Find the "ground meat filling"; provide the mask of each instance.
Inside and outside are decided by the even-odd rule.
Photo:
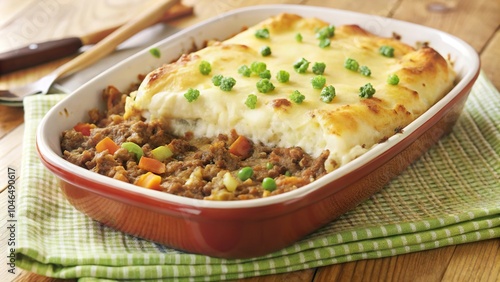
[[[62,133],[61,146],[64,158],[72,163],[103,175],[134,184],[149,171],[139,168],[136,155],[121,147],[112,154],[107,150],[99,152],[95,149],[98,142],[108,136],[118,145],[127,142],[132,142],[140,146],[145,157],[152,157],[151,151],[160,146],[168,146],[172,152],[172,156],[164,160],[165,172],[158,174],[161,178],[161,183],[157,189],[168,193],[191,198],[211,200],[240,200],[261,198],[286,192],[302,187],[326,174],[324,164],[330,152],[326,151],[316,158],[311,157],[299,147],[281,148],[267,146],[249,141],[248,154],[244,155],[231,153],[231,146],[239,137],[236,131],[225,134],[221,134],[214,138],[195,138],[190,134],[183,136],[176,136],[170,133],[166,124],[158,121],[147,122],[138,118],[124,120],[122,116],[125,97],[115,87],[109,87],[104,92],[107,110],[102,112],[94,110],[89,113],[91,130],[86,133],[76,127]],[[238,179],[238,171],[248,166],[254,171],[250,178],[244,180]],[[272,178],[276,184],[275,188],[262,187],[264,178]],[[236,184],[236,188],[228,189],[226,173],[230,173],[229,178]]]

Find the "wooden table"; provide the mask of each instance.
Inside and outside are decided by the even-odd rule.
[[[446,31],[463,39],[473,46],[481,55],[482,67],[486,75],[499,90],[500,76],[499,70],[500,58],[500,0],[435,0],[415,1],[411,0],[387,1],[377,0],[363,1],[341,0],[332,1],[318,0],[288,0],[275,1],[253,0],[185,0],[183,3],[194,7],[194,15],[169,22],[179,28],[188,26],[199,21],[238,7],[270,3],[289,3],[320,6],[356,11],[413,22]],[[385,258],[359,261],[282,274],[245,279],[247,281],[368,281],[376,280],[391,281],[500,281],[500,239],[479,242],[448,247]],[[0,52],[34,42],[71,35],[81,35],[120,23],[134,14],[146,2],[137,0],[117,1],[71,1],[3,0],[0,4],[2,15],[0,19]],[[0,158],[0,187],[1,191],[0,214],[2,230],[6,230],[7,218],[7,200],[6,196],[7,167],[11,166],[19,168],[23,133],[23,109],[0,106],[0,147],[2,151]],[[66,58],[50,63],[6,75],[0,77],[0,89],[33,81],[70,59]],[[43,277],[18,269],[15,276],[5,271],[7,243],[7,232],[3,231],[0,236],[2,249],[0,260],[0,281],[54,281],[54,279]]]

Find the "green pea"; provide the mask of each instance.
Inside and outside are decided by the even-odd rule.
[[[200,95],[200,91],[196,89],[190,88],[184,95],[184,96],[187,100],[190,103],[198,99]]]
[[[363,75],[369,77],[367,76],[371,76],[371,70],[366,66],[362,66],[359,68],[359,72]]]
[[[219,74],[218,75],[214,75],[211,80],[212,80],[212,83],[216,86],[220,86],[221,84],[221,80],[222,82],[223,76]]]
[[[238,73],[242,75],[242,76],[249,77],[250,77],[252,72],[250,68],[246,65],[243,65],[238,68]]]
[[[262,28],[264,29],[260,29],[255,32],[255,37],[259,38],[260,39],[268,39],[270,37],[270,33],[268,29],[266,28]]]
[[[260,78],[264,78],[271,79],[271,75],[270,70],[266,70],[258,74]]]
[[[262,185],[263,189],[267,190],[268,191],[273,191],[275,190],[277,186],[275,180],[273,178],[267,177],[263,179]]]
[[[254,94],[249,94],[247,97],[246,101],[245,99],[245,104],[248,108],[253,109],[255,109],[257,105],[257,96]]]
[[[322,48],[325,48],[330,46],[331,44],[331,40],[328,38],[324,38],[320,40],[318,46]]]
[[[152,55],[156,58],[160,58],[161,57],[161,53],[159,49],[157,48],[151,48],[149,51],[151,55]]]
[[[262,72],[266,70],[267,69],[267,65],[263,62],[256,61],[251,63],[250,68],[252,72],[253,73],[257,74],[257,75]]]
[[[253,169],[250,167],[245,167],[238,171],[237,177],[241,180],[244,181],[252,177],[253,175]]]
[[[394,53],[395,49],[392,46],[384,45],[379,48],[379,53],[384,56],[387,57],[394,57]]]
[[[261,93],[267,93],[275,89],[274,85],[270,81],[269,79],[265,78],[263,78],[256,83],[257,90]]]
[[[326,64],[322,62],[315,62],[312,68],[313,73],[319,75],[323,74],[325,70],[326,66]]]
[[[354,71],[358,71],[359,67],[359,63],[354,59],[350,58],[347,58],[344,63],[344,67],[347,69]]]
[[[211,66],[209,62],[204,60],[200,62],[199,69],[199,70],[201,74],[206,75],[210,74],[211,70]]]
[[[294,90],[290,96],[290,100],[298,104],[300,104],[305,100],[305,96],[298,91],[299,90]]]
[[[326,82],[326,78],[322,75],[316,75],[311,79],[311,83],[314,89],[322,89]]]
[[[295,40],[298,42],[302,42],[303,41],[303,37],[301,33],[297,33],[295,36]]]
[[[279,70],[276,75],[276,78],[279,82],[284,83],[288,82],[289,80],[290,75],[287,71],[283,70]]]
[[[387,83],[391,85],[397,85],[399,82],[399,78],[396,74],[392,74],[388,76]]]
[[[223,77],[220,82],[220,84],[219,86],[221,90],[226,91],[231,91],[234,86],[235,86],[236,82],[237,81],[233,78],[231,77]]]
[[[376,89],[373,87],[371,83],[368,83],[358,89],[360,90],[359,96],[362,98],[370,98],[376,93]]]
[[[260,48],[260,52],[262,56],[267,56],[271,55],[272,52],[269,46],[263,46]]]

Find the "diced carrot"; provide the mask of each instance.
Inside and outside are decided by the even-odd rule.
[[[120,148],[111,138],[107,137],[106,137],[100,141],[96,144],[96,151],[98,152],[102,152],[106,150],[111,154],[113,154]]]
[[[85,136],[89,136],[90,135],[90,131],[94,126],[88,123],[82,123],[80,122],[73,127],[75,131],[79,132],[83,135]]]
[[[160,161],[153,158],[145,157],[144,156],[139,160],[138,167],[138,168],[151,172],[155,173],[160,174],[164,173],[166,171],[166,167],[165,164]]]
[[[161,177],[151,172],[148,172],[138,177],[135,183],[137,185],[145,188],[157,190],[161,190],[161,185],[160,187],[161,181]]]
[[[230,146],[229,148],[229,152],[237,156],[243,157],[244,158],[249,157],[251,152],[252,146],[251,142],[245,137],[240,135]]]

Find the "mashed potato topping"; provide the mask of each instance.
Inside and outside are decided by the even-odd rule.
[[[150,120],[166,121],[176,135],[191,132],[196,136],[211,137],[234,130],[256,142],[283,147],[299,146],[312,155],[317,156],[326,149],[331,152],[325,167],[332,170],[350,161],[363,153],[375,144],[397,133],[441,98],[452,88],[456,76],[448,61],[430,47],[423,47],[417,50],[395,39],[378,37],[354,25],[332,26],[326,22],[313,18],[304,18],[291,14],[280,14],[251,27],[229,39],[222,42],[215,42],[200,50],[183,56],[178,61],[163,66],[149,73],[138,89],[126,102],[126,116],[138,113]],[[246,76],[239,70],[243,66],[251,67],[253,63],[264,63],[270,75],[267,82],[275,88],[263,94],[257,85],[266,75],[253,72]],[[213,76],[232,77],[236,82],[228,92],[213,84]],[[321,99],[321,91],[328,86],[333,86],[336,95],[329,103]],[[371,97],[360,97],[360,88],[369,85],[376,91]],[[191,102],[184,96],[190,89],[199,91],[199,96]],[[302,59],[309,63],[305,71],[299,73],[296,63]],[[281,82],[275,77],[282,70],[289,74],[288,82]],[[209,62],[211,72],[203,74],[200,69],[201,62]],[[289,97],[297,90],[305,99],[300,103]],[[312,70],[315,63],[322,63],[326,66],[323,73]],[[255,95],[257,100],[254,108],[246,103],[249,95]],[[320,74],[325,82],[320,88],[312,82]],[[398,84],[388,84],[389,75],[395,75],[400,79]],[[380,53],[380,47],[392,49],[393,55]],[[344,65],[348,59],[358,64],[358,68]],[[261,53],[263,47],[268,47],[269,54]],[[262,31],[268,32],[268,36],[259,36]],[[325,30],[331,32],[326,35],[320,33]]]

